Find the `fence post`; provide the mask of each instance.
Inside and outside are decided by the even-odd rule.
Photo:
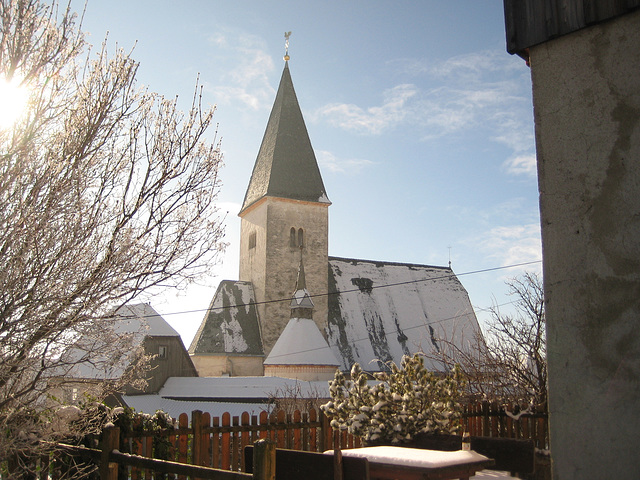
[[[482,431],[482,435],[485,436],[490,436],[489,419],[489,413],[490,411],[489,404],[486,400],[482,404],[483,416]]]
[[[202,445],[202,411],[196,410],[192,412],[192,418],[191,422],[192,424],[193,441],[192,446],[192,465],[200,465]]]
[[[320,452],[333,448],[333,444],[332,439],[333,438],[332,431],[329,420],[322,410],[319,410],[319,418],[321,422],[321,431],[319,437],[320,448]]]
[[[102,450],[99,471],[101,480],[117,480],[118,476],[118,464],[116,463],[109,462],[109,458],[112,451],[119,449],[119,442],[120,428],[113,426],[108,426],[104,428],[102,438]]]
[[[267,439],[261,439],[254,443],[253,456],[253,478],[256,480],[275,480],[275,472],[276,466],[275,462],[276,448],[274,443]]]
[[[343,469],[342,452],[338,449],[334,449],[334,480],[343,480]]]

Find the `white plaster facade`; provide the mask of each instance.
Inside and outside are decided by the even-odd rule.
[[[263,356],[208,354],[199,354],[190,356],[196,369],[200,377],[236,376],[263,376]]]
[[[554,479],[573,479],[640,478],[640,458],[635,440],[640,428],[640,224],[640,12],[636,11],[530,48],[540,193],[548,347],[551,444]]]

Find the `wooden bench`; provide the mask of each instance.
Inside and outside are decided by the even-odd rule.
[[[318,453],[283,449],[276,449],[276,480],[369,480],[369,463],[366,458],[344,457]],[[245,468],[245,473],[253,473],[253,445],[247,445],[244,450]],[[335,474],[336,463],[339,471]]]

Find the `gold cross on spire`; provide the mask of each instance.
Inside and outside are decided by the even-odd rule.
[[[284,60],[287,61],[291,58],[290,57],[288,53],[289,43],[289,37],[291,36],[292,32],[290,31],[284,33],[285,41],[285,51]]]

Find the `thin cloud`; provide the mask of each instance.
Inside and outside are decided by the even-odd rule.
[[[487,74],[495,74],[496,72],[511,73],[516,72],[521,66],[502,51],[494,50],[486,50],[488,51],[475,52],[451,57],[443,61],[428,63],[421,61],[423,68],[419,69],[414,66],[413,70],[431,75],[448,79],[455,78],[463,82],[473,81],[478,82]]]
[[[530,154],[526,155],[521,155],[510,158],[503,164],[509,174],[518,175],[523,175],[531,177],[536,177],[537,173],[537,166],[535,154]]]
[[[530,207],[527,200],[522,197],[513,197],[487,208],[479,209],[473,204],[452,204],[447,206],[446,209],[449,215],[458,219],[459,222],[465,224],[477,224],[480,228],[485,229],[492,225],[501,224],[515,224],[515,222],[524,222],[527,224],[537,222],[539,218],[538,209]],[[486,238],[488,234],[484,233],[477,234],[477,227],[471,236],[465,243],[469,245],[478,245],[478,238]]]
[[[479,246],[489,257],[497,259],[500,265],[511,265],[533,261],[542,260],[542,252],[540,230],[540,226],[536,223],[522,225],[504,226],[495,227],[486,232],[480,239]]]
[[[252,110],[260,110],[267,107],[269,98],[273,96],[273,94],[267,91],[256,91],[241,87],[223,86],[213,86],[209,85],[208,89],[217,100],[218,104],[238,102]]]
[[[365,109],[353,104],[329,104],[319,109],[314,115],[326,118],[330,124],[345,129],[365,134],[378,135],[391,128],[403,122],[407,114],[406,107],[417,92],[415,85],[407,84],[402,84],[384,92],[384,100],[381,106],[370,107]]]
[[[526,152],[531,150],[533,145],[533,136],[531,132],[531,107],[530,92],[527,88],[528,82],[522,80],[522,76],[529,73],[522,69],[521,63],[506,55],[501,51],[483,51],[453,57],[439,62],[428,63],[424,61],[407,65],[407,73],[418,74],[443,85],[434,92],[437,96],[431,95],[425,111],[425,117],[433,110],[437,115],[426,124],[435,129],[429,133],[429,137],[448,135],[467,128],[481,128],[488,129],[493,140],[506,145],[515,152]],[[456,123],[452,123],[449,118],[459,119]],[[444,119],[439,123],[433,119]]]
[[[492,120],[499,128],[493,136],[492,140],[501,143],[519,154],[528,154],[532,151],[534,143],[533,121],[531,121],[531,112],[529,109],[527,117],[522,111],[509,110],[496,112]],[[524,122],[525,118],[529,119],[529,122]]]
[[[494,132],[489,136],[495,140],[501,136],[505,125],[510,125],[510,131],[523,127],[524,123],[520,113],[512,110],[514,102],[518,103],[518,98],[513,91],[514,86],[508,80],[500,82],[490,82],[474,85],[456,86],[455,82],[423,93],[419,97],[415,111],[417,115],[413,120],[414,124],[423,124],[427,133],[423,139],[437,138],[453,134],[459,134],[463,129],[478,128],[488,129]]]
[[[336,157],[332,152],[321,150],[316,152],[317,158],[320,166],[334,173],[358,173],[363,169],[376,163],[369,160],[361,159],[343,159]]]
[[[333,103],[319,109],[316,113],[318,118],[323,118],[336,127],[366,135],[380,135],[392,129],[404,127],[416,131],[423,141],[459,134],[471,128],[488,130],[488,138],[507,145],[520,155],[532,151],[530,94],[521,78],[525,73],[521,64],[500,51],[484,51],[454,57],[441,61],[429,61],[422,59],[400,59],[392,61],[394,70],[404,79],[411,78],[414,82],[400,84],[384,92],[385,99],[380,106],[367,107],[348,103]]]
[[[217,32],[209,37],[209,42],[215,45],[219,51],[224,51],[226,55],[232,54],[237,60],[235,68],[222,72],[216,83],[209,82],[206,86],[219,104],[229,104],[238,103],[252,110],[269,109],[276,90],[271,86],[269,75],[275,68],[272,57],[267,53],[266,43],[260,37],[244,32],[232,31],[234,32]]]

